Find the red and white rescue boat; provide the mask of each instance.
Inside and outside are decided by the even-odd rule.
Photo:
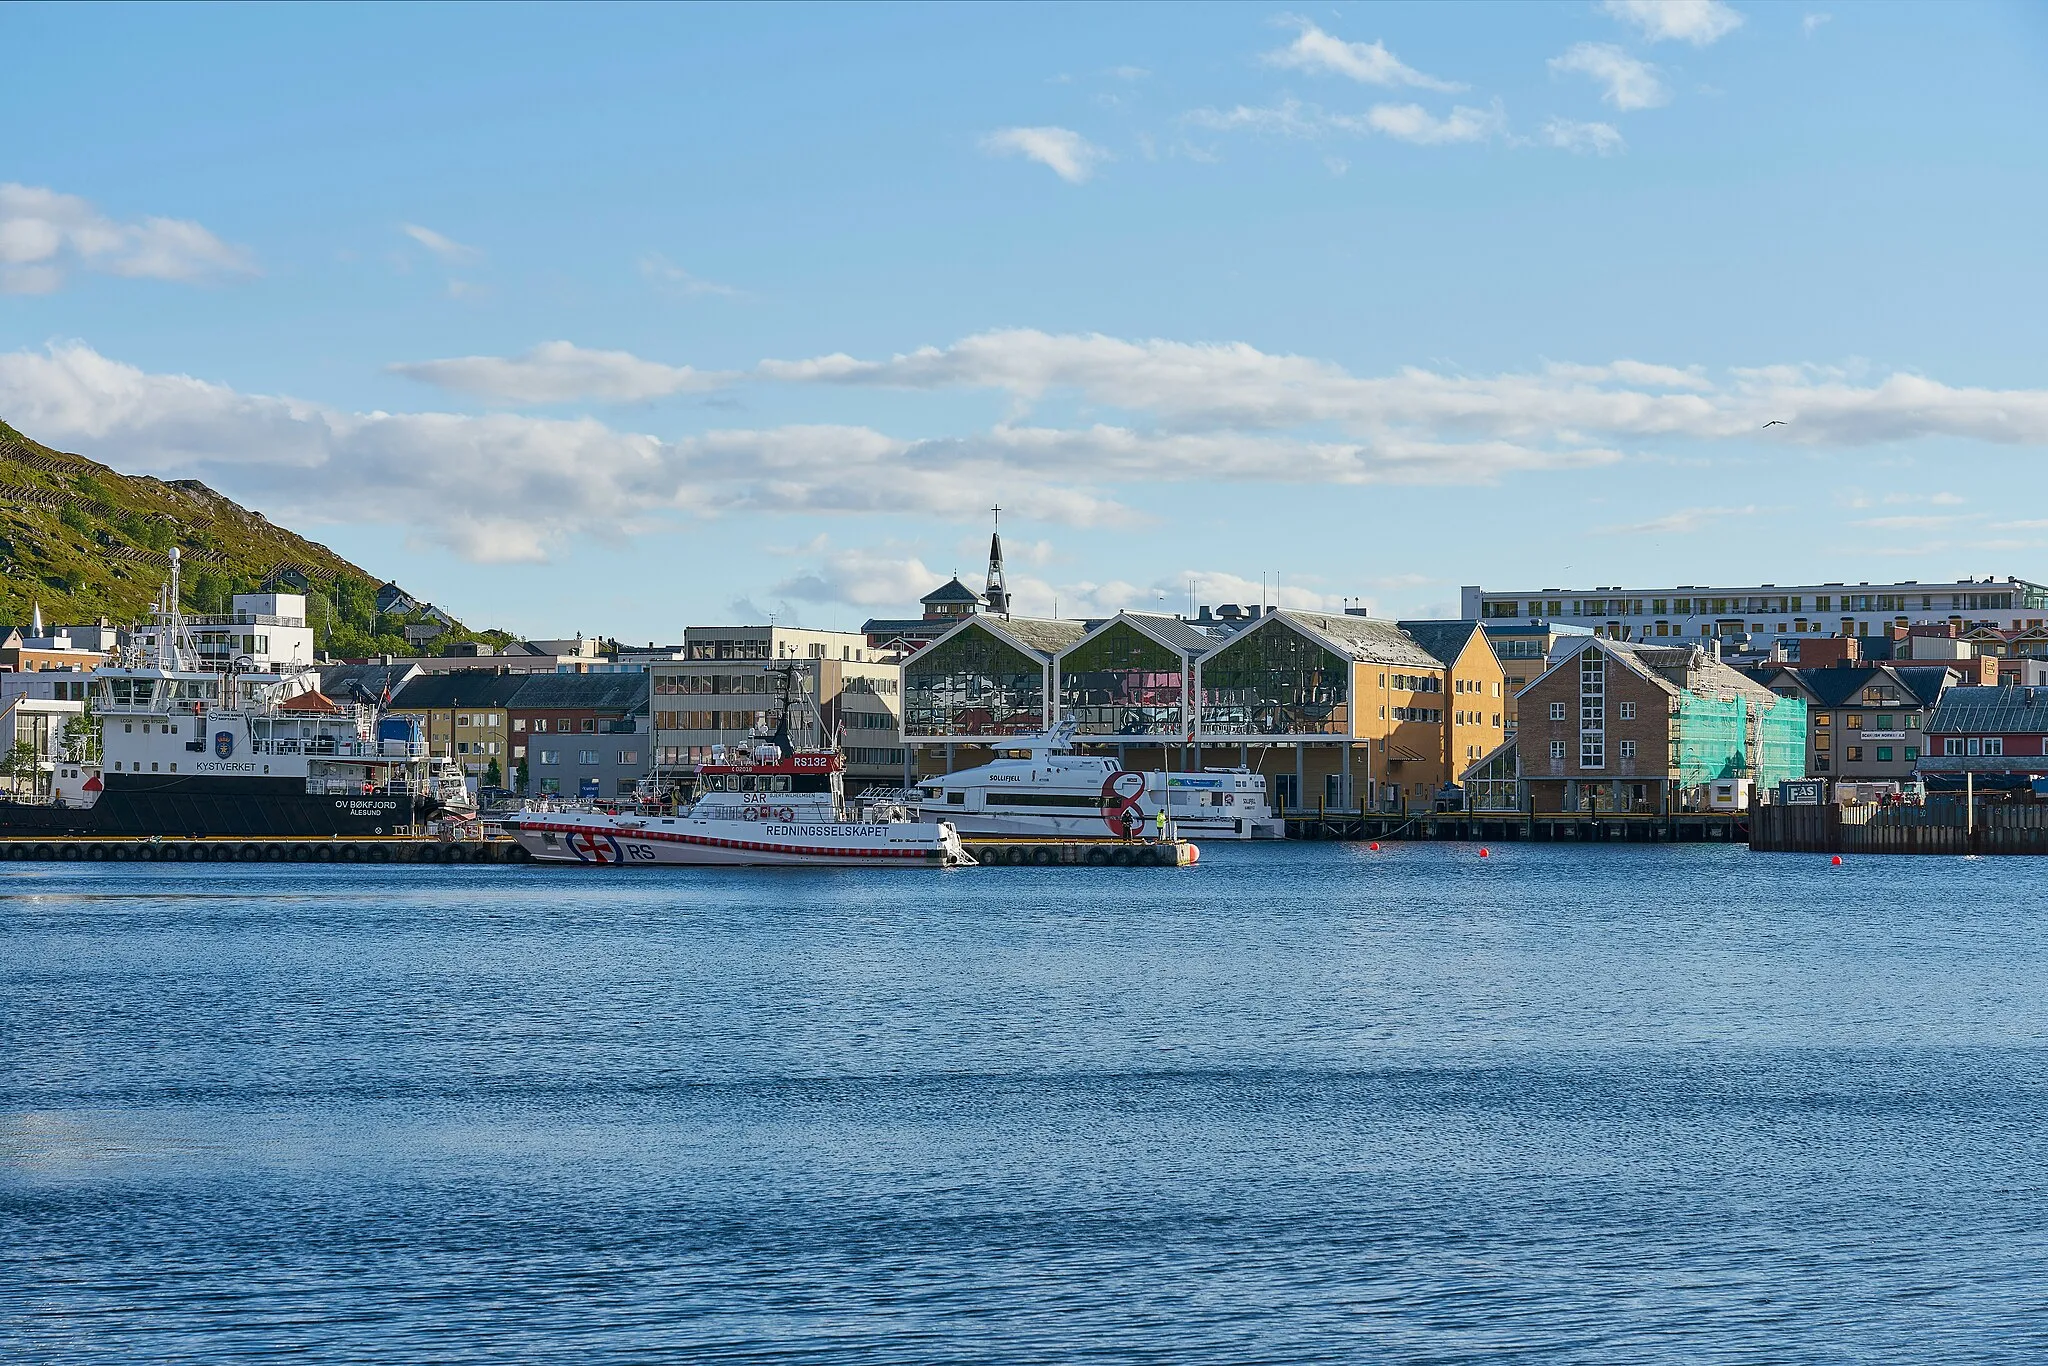
[[[952,825],[921,823],[901,808],[848,812],[842,793],[843,758],[834,751],[796,751],[768,743],[730,761],[706,764],[700,771],[704,791],[692,804],[672,816],[529,807],[504,824],[537,861],[594,865],[689,866],[774,865],[892,867],[949,867],[974,865]]]

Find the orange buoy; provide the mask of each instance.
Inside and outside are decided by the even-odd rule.
[[[1378,842],[1372,842],[1369,846],[1369,850],[1376,852],[1380,850],[1380,846]]]
[[[1481,847],[1478,852],[1478,857],[1485,858],[1490,856],[1490,851],[1485,847]]]
[[[1838,855],[1832,856],[1831,865],[1834,866],[1841,866],[1843,862],[1842,858]]]

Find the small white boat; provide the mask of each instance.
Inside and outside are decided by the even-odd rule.
[[[703,790],[691,804],[672,815],[531,805],[502,822],[536,861],[592,865],[709,866],[950,867],[975,865],[951,823],[921,824],[899,803],[857,803],[850,811],[842,793],[843,756],[835,750],[796,751],[788,742],[787,693],[775,736],[734,756],[718,755],[698,771]]]
[[[1176,773],[1125,770],[1116,759],[1072,753],[1072,729],[1001,742],[993,762],[976,768],[922,779],[917,789],[920,813],[926,822],[948,822],[965,834],[1099,840],[1153,835],[1163,808],[1173,835],[1233,839],[1284,838],[1284,828],[1267,803],[1265,776],[1239,768]]]

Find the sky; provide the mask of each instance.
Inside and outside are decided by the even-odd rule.
[[[956,571],[977,587],[998,502],[1018,611],[1071,616],[1256,600],[1402,616],[1456,615],[1461,584],[1494,589],[2048,575],[2048,6],[1605,1],[1545,5],[1147,6],[0,6],[0,420],[129,473],[200,479],[481,627],[673,642],[686,626],[765,621],[850,629],[870,615],[915,615],[917,596]]]

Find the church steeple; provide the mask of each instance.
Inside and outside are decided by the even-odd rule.
[[[1010,615],[1010,601],[1004,573],[1003,558],[1000,536],[1000,504],[992,508],[995,515],[995,530],[992,536],[988,569],[984,596],[988,612],[1006,617]]]

